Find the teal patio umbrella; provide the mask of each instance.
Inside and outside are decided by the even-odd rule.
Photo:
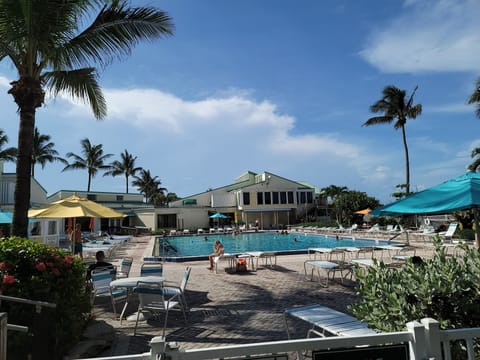
[[[13,216],[12,212],[6,211],[1,210],[0,213],[0,224],[11,224],[12,222]]]
[[[474,215],[474,220],[476,232],[476,247],[478,248],[478,240],[480,236],[478,208],[480,207],[480,173],[468,172],[467,174],[448,180],[442,183],[409,196],[388,205],[373,210],[370,214],[376,216],[382,216],[406,214],[415,214],[430,215],[451,213],[456,211],[467,210],[472,210]]]
[[[217,226],[221,225],[220,224],[220,219],[226,219],[227,217],[227,216],[221,213],[218,212],[214,214],[210,216],[208,216],[212,219],[216,219],[217,223]]]
[[[227,216],[221,213],[218,213],[218,212],[210,216],[210,218],[217,219],[226,219],[227,217]]]

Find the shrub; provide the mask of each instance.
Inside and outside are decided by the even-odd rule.
[[[437,244],[433,259],[424,260],[418,263],[410,259],[400,270],[386,267],[382,262],[378,267],[373,267],[363,273],[357,270],[358,282],[356,290],[361,300],[348,308],[359,319],[368,323],[371,328],[387,332],[404,330],[407,322],[429,317],[439,321],[440,328],[445,329],[473,327],[480,327],[480,309],[478,305],[480,300],[480,254],[478,250],[462,246],[466,254],[460,259],[446,255],[444,249]]]
[[[358,280],[356,291],[362,300],[350,306],[350,310],[358,318],[366,322],[374,328],[383,331],[399,331],[404,329],[407,322],[428,317],[435,318],[443,329],[450,328],[475,327],[480,326],[480,308],[478,304],[480,300],[480,254],[477,250],[464,247],[465,255],[462,259],[446,256],[444,249],[437,245],[433,259],[425,260],[417,264],[410,260],[403,266],[402,270],[387,268],[382,262],[379,267],[370,268],[366,273],[357,272]]]
[[[91,308],[90,291],[85,284],[85,266],[80,258],[74,257],[62,250],[35,243],[27,239],[15,238],[9,238],[0,242],[0,274],[2,294],[26,299],[50,302],[57,305],[53,311],[41,310],[51,316],[46,320],[49,324],[48,334],[33,334],[42,337],[54,351],[51,358],[60,358],[63,353],[79,340],[89,316]],[[0,312],[8,312],[8,323],[28,326],[30,330],[38,324],[33,324],[35,317],[35,306],[3,301],[0,308]],[[25,345],[30,343],[33,336],[11,331],[8,333],[9,357],[13,354],[16,359],[25,358],[31,349]]]

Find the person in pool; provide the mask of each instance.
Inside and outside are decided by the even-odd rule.
[[[213,270],[213,264],[214,258],[224,254],[224,247],[222,243],[217,239],[218,240],[215,240],[213,249],[213,253],[209,255],[209,261],[210,265],[209,270]]]

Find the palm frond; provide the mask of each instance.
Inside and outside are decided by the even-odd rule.
[[[368,126],[380,124],[387,124],[391,123],[394,119],[394,117],[390,116],[379,116],[377,117],[373,117],[367,120],[362,126]]]
[[[159,11],[152,7],[139,7],[135,8],[127,7],[124,2],[115,1],[103,8],[91,25],[64,45],[60,52],[62,64],[69,64],[69,67],[80,66],[94,62],[105,66],[114,60],[130,54],[132,48],[142,40],[153,40],[157,38],[173,35],[174,26],[170,17],[164,11]]]
[[[43,79],[47,86],[51,88],[55,96],[60,92],[65,92],[75,99],[86,101],[90,106],[96,118],[101,119],[105,118],[107,111],[107,105],[101,89],[97,81],[98,76],[95,69],[90,67],[91,68],[86,68],[69,71],[58,71],[48,72],[44,74]]]
[[[475,87],[476,87],[474,92],[471,95],[468,100],[468,104],[477,104],[476,112],[476,116],[479,117],[480,117],[480,78],[479,78],[476,83]]]

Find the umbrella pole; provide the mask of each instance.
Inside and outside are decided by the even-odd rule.
[[[478,214],[478,210],[479,209],[475,208],[473,210],[474,217],[475,233],[475,248],[479,248],[480,231],[479,224]]]

